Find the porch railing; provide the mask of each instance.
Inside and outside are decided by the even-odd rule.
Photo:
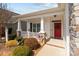
[[[31,37],[35,38],[39,38],[39,33],[37,32],[30,32],[30,37],[33,38]],[[27,31],[21,31],[21,36],[24,38],[26,38],[28,35]]]
[[[21,36],[25,38],[27,35],[27,31],[21,31]]]

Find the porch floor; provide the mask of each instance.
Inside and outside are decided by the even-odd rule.
[[[55,39],[50,39],[40,50],[37,54],[36,56],[65,56],[66,54],[65,47],[64,49],[65,45],[63,40]]]

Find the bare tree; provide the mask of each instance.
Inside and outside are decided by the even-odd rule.
[[[0,3],[0,8],[3,9],[7,9],[7,4],[5,3]]]
[[[12,14],[11,13],[11,12],[7,10],[7,4],[3,3],[0,3],[0,37],[5,36],[5,27],[6,25],[8,20],[11,19]]]

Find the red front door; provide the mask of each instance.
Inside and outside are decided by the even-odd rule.
[[[54,38],[59,39],[61,39],[61,23],[54,23]]]

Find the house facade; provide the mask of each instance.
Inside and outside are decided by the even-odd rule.
[[[21,35],[24,37],[27,36],[27,32],[30,31],[30,36],[33,37],[37,36],[38,33],[46,33],[46,37],[49,38],[51,37],[61,39],[63,38],[63,25],[64,13],[65,9],[64,8],[64,4],[58,4],[58,7],[57,7],[50,9],[40,11],[27,14],[15,16],[12,17],[16,19],[14,20],[10,20],[12,21],[17,25],[13,25],[13,26],[13,32],[20,31],[21,31]],[[12,25],[9,25],[8,28],[11,28],[12,26]]]
[[[52,38],[60,40],[64,40],[65,48],[68,56],[69,55],[73,55],[75,54],[74,52],[77,47],[78,49],[78,42],[77,45],[75,41],[74,41],[75,39],[71,37],[75,37],[71,35],[73,34],[72,33],[76,32],[74,31],[73,30],[73,26],[74,28],[73,24],[75,23],[75,20],[77,24],[79,22],[75,19],[79,19],[72,16],[75,15],[73,10],[75,10],[74,5],[77,5],[75,4],[64,4],[62,3],[57,5],[59,6],[57,7],[45,10],[40,11],[27,14],[20,15],[14,16],[13,16],[11,20],[8,21],[8,24],[5,31],[6,39],[7,42],[8,40],[8,34],[9,28],[12,28],[12,33],[20,33],[21,36],[25,38],[28,37],[33,37],[38,39],[41,35],[42,37],[46,36],[46,38]],[[77,8],[79,7],[75,8],[78,10]],[[74,21],[73,19],[74,18]],[[73,44],[74,43],[76,44]]]

